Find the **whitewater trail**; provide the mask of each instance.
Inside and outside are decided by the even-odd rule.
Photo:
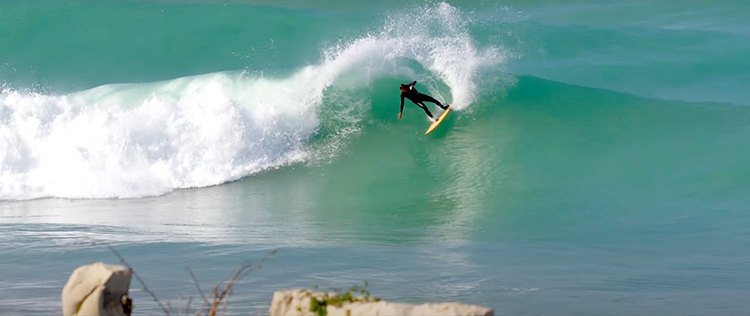
[[[479,68],[502,63],[502,54],[494,47],[479,49],[474,45],[461,12],[448,4],[442,3],[432,7],[426,7],[389,16],[378,31],[324,50],[322,63],[303,67],[286,78],[273,78],[249,75],[245,72],[225,72],[186,77],[156,83],[107,85],[67,95],[50,95],[5,89],[0,96],[0,200],[28,199],[46,197],[83,198],[130,198],[165,194],[175,189],[211,186],[235,180],[266,169],[306,160],[315,155],[308,144],[321,124],[320,117],[326,92],[331,88],[349,90],[368,86],[377,78],[388,76],[421,79],[407,61],[416,61],[436,79],[448,87],[455,111],[468,107],[476,97],[476,78]],[[357,118],[338,118],[357,123]],[[425,18],[414,24],[416,15]]]

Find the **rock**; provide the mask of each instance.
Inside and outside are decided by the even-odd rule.
[[[115,265],[108,265],[100,262],[94,264],[82,266],[73,271],[61,294],[63,311],[63,315],[67,316],[78,315],[92,316],[97,315],[106,315],[121,316],[130,315],[131,306],[128,296],[131,274],[127,268]]]
[[[417,305],[379,301],[372,301],[368,302],[356,302],[344,303],[340,306],[327,306],[327,316],[371,316],[380,315],[394,316],[398,315],[407,316],[491,316],[495,314],[492,309],[480,306],[457,303],[432,303]],[[289,291],[275,291],[269,310],[270,316],[319,316],[314,312],[310,311],[312,297],[322,300],[326,293],[314,292],[298,289]]]

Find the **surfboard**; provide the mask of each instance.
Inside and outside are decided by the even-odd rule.
[[[440,124],[444,119],[450,111],[451,104],[449,104],[448,107],[441,115],[428,129],[425,133],[424,135],[426,135],[433,131],[436,127],[440,125]]]

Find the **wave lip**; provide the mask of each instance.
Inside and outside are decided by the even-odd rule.
[[[445,3],[440,3],[435,6],[419,7],[393,14],[388,17],[379,31],[346,44],[335,47],[326,52],[326,70],[339,76],[355,70],[358,75],[346,78],[365,84],[380,76],[396,76],[425,81],[438,80],[445,84],[450,91],[448,102],[453,103],[453,110],[460,110],[469,107],[476,99],[478,88],[476,83],[480,70],[502,64],[505,59],[504,51],[496,47],[477,48],[468,30],[469,22],[460,10]],[[405,60],[415,61],[429,73],[424,74],[410,66]],[[430,86],[431,92],[440,94],[436,87]]]

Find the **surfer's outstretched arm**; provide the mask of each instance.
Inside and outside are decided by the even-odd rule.
[[[404,97],[402,93],[401,98],[400,110],[398,115],[399,119],[402,117],[402,114],[404,106]]]

